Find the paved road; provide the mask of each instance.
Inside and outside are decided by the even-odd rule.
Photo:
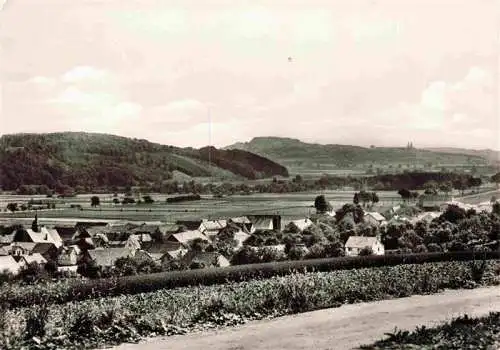
[[[277,350],[281,349],[294,350],[316,349],[321,350],[333,349],[337,350],[354,348],[362,344],[369,344],[383,337],[384,333],[393,331],[396,326],[401,329],[410,329],[423,324],[432,325],[466,313],[470,315],[482,315],[492,311],[500,311],[500,286],[470,290],[448,291],[443,293],[426,296],[420,296],[375,302],[346,305],[339,308],[329,309],[282,317],[272,320],[258,321],[237,327],[186,335],[150,339],[140,344],[126,344],[114,348],[118,350],[181,350],[188,349],[219,350]]]

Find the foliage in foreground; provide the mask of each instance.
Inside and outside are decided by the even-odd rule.
[[[337,271],[331,272],[297,273],[285,276],[219,285],[180,288],[132,295],[125,295],[67,303],[63,305],[46,305],[8,310],[0,313],[3,317],[0,339],[0,348],[15,349],[27,348],[34,349],[72,349],[93,348],[105,345],[139,341],[142,337],[182,334],[193,331],[239,324],[249,321],[325,308],[337,307],[343,304],[422,294],[436,293],[444,289],[472,288],[482,285],[498,284],[498,261],[490,261],[485,264],[480,279],[472,273],[471,262],[448,262]]]
[[[464,349],[497,349],[500,345],[500,312],[492,312],[487,316],[479,318],[471,318],[467,315],[454,319],[452,322],[444,324],[434,328],[428,328],[424,326],[418,328],[413,332],[397,330],[394,333],[388,334],[388,338],[377,342],[375,344],[362,346],[361,349],[367,350],[390,349],[422,349],[426,350],[437,349],[455,349],[459,350]]]
[[[239,282],[262,278],[288,275],[295,271],[304,272],[314,272],[373,267],[391,266],[403,264],[416,264],[451,261],[471,261],[475,259],[500,259],[500,252],[451,252],[449,253],[437,253],[351,257],[289,261],[236,266],[224,268],[211,268],[195,270],[178,271],[114,278],[91,280],[68,280],[55,283],[44,283],[29,286],[7,285],[0,287],[0,307],[9,308],[27,306],[45,303],[58,303],[125,294],[135,294],[143,292],[150,292],[162,289],[169,289],[187,286],[223,284],[229,282]]]

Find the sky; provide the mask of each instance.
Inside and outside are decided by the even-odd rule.
[[[499,79],[500,59],[500,0],[275,0],[271,1],[209,0],[0,0],[0,134],[24,132],[80,131],[99,132],[139,138],[170,145],[200,147],[210,144],[219,147],[261,136],[279,136],[297,138],[307,142],[388,146],[405,146],[409,140],[417,147],[445,146],[500,149]]]

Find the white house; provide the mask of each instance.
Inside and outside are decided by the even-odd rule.
[[[9,273],[16,275],[21,271],[22,265],[17,262],[16,261],[13,257],[9,255],[10,256],[0,256],[0,273],[8,272]]]
[[[384,255],[385,251],[384,246],[381,242],[378,237],[350,236],[345,245],[346,256],[358,256],[361,250],[368,247],[372,249],[374,255]]]
[[[424,222],[429,223],[436,218],[438,218],[441,214],[441,212],[425,212],[411,219],[411,223],[414,224],[421,221]]]
[[[376,226],[382,226],[386,224],[387,224],[387,222],[386,218],[379,213],[377,212],[366,212],[364,216],[364,218],[365,222],[371,225]]]

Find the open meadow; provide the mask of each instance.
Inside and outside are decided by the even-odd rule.
[[[285,219],[301,218],[308,216],[314,212],[314,199],[317,195],[324,194],[335,209],[340,208],[343,204],[352,202],[354,191],[320,191],[316,192],[275,194],[234,195],[221,198],[214,198],[210,196],[202,196],[201,200],[176,203],[166,203],[165,201],[168,196],[163,194],[149,194],[156,201],[152,204],[131,205],[113,204],[113,194],[98,194],[101,203],[100,207],[91,207],[91,194],[81,195],[70,198],[57,198],[53,199],[37,196],[0,195],[0,207],[5,209],[9,202],[26,203],[30,200],[49,200],[56,204],[56,209],[39,211],[39,218],[56,219],[105,219],[143,221],[174,221],[179,219],[202,218],[226,218],[245,215],[260,214],[279,214]],[[401,203],[401,197],[394,191],[379,192],[380,202],[373,208],[380,211]],[[10,213],[5,211],[0,213],[0,219],[12,219],[31,218],[35,215],[33,211],[21,211]],[[70,208],[78,204],[81,208]]]

